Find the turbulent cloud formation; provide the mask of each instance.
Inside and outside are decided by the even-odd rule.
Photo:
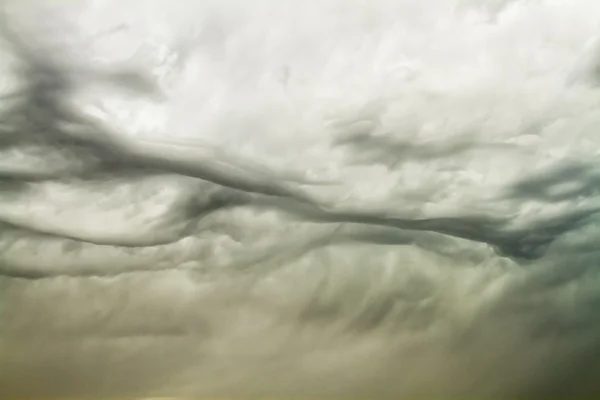
[[[254,0],[128,0],[5,0],[1,3],[0,80],[0,397],[53,396],[351,396],[358,399],[415,396],[505,396],[535,398],[584,396],[600,391],[600,133],[600,2],[589,0],[432,0]]]

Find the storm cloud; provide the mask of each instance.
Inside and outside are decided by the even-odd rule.
[[[600,65],[600,3],[590,0],[486,1],[452,0],[283,0],[79,1],[3,0],[0,6],[0,398],[189,396],[398,398],[402,396],[557,398],[591,395],[600,391]]]

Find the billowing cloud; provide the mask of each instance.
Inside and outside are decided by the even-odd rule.
[[[413,396],[508,396],[534,398],[583,396],[600,391],[600,190],[600,152],[599,29],[600,3],[585,0],[509,1],[266,0],[262,1],[68,1],[6,0],[1,3],[0,81],[0,397],[287,396],[348,396],[370,398]]]

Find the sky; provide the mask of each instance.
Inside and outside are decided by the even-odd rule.
[[[571,398],[600,391],[600,145],[600,3],[592,0],[252,0],[127,0],[1,0],[0,5],[0,354],[0,397],[223,397],[390,398],[430,396],[448,398]]]

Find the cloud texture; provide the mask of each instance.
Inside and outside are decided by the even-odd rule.
[[[578,397],[599,392],[600,373],[600,2],[589,0],[432,0],[290,0],[72,1],[4,0],[0,6],[0,301],[0,397],[51,396],[348,396],[371,398],[414,396]]]

